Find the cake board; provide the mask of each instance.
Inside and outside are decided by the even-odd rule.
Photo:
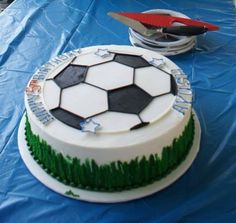
[[[31,155],[26,142],[25,137],[25,127],[26,115],[24,114],[21,120],[20,125],[18,131],[18,143],[20,154],[25,164],[33,176],[35,176],[39,181],[52,190],[62,195],[72,198],[76,199],[90,202],[107,203],[111,203],[124,202],[133,200],[148,196],[157,192],[167,187],[173,183],[185,173],[189,169],[197,155],[200,147],[200,143],[201,131],[200,124],[197,116],[195,112],[193,111],[194,116],[195,130],[193,145],[188,154],[186,158],[178,167],[165,177],[162,179],[146,186],[141,187],[129,190],[118,192],[100,192],[85,190],[66,185],[60,182],[48,174],[34,159]]]

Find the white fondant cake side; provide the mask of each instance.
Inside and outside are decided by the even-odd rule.
[[[68,156],[80,158],[82,160],[88,159],[93,159],[99,164],[104,164],[119,160],[122,161],[128,161],[137,157],[148,156],[151,154],[157,154],[161,155],[162,149],[166,146],[171,145],[173,139],[179,137],[187,124],[191,114],[191,91],[189,83],[186,78],[175,64],[168,59],[156,53],[144,49],[125,46],[98,46],[81,49],[80,51],[64,54],[67,56],[61,61],[55,59],[43,67],[48,68],[43,78],[36,83],[41,88],[41,92],[34,101],[33,105],[29,103],[30,88],[25,96],[25,100],[26,110],[33,133],[40,136],[43,139],[56,151]],[[147,61],[153,61],[153,58],[163,60],[164,64],[161,66],[161,70],[173,74],[178,87],[178,93],[176,96],[165,94],[158,101],[156,97],[152,101],[140,114],[142,121],[150,121],[149,125],[135,130],[127,131],[127,125],[133,126],[139,124],[140,120],[135,115],[129,114],[120,115],[110,111],[96,116],[92,119],[97,123],[104,123],[104,128],[96,132],[96,134],[84,132],[69,126],[58,120],[50,114],[49,110],[55,108],[58,95],[57,92],[53,101],[54,96],[50,95],[46,86],[51,86],[44,80],[53,78],[69,64],[78,64],[81,55],[82,61],[82,66],[88,65],[89,55],[92,55],[89,65],[93,66],[92,72],[87,76],[89,84],[97,83],[97,79],[93,77],[93,73],[96,68],[92,63],[96,58],[93,52],[97,52],[98,49],[103,49],[99,58],[99,63],[112,60],[115,53],[137,55],[141,56]],[[89,116],[92,114],[91,107],[95,105],[97,110],[96,113],[103,112],[107,109],[107,105],[104,99],[105,91],[101,90],[97,88],[95,94],[98,90],[102,92],[98,97],[86,102],[86,98],[90,95],[82,95],[87,92],[81,88],[74,91],[80,100],[78,104],[69,97],[72,87],[65,90],[67,96],[61,96],[61,100],[66,100],[64,108],[68,109],[68,106],[73,109],[73,113],[83,116]],[[127,69],[125,78],[116,71],[114,77],[114,83],[109,84],[113,79],[102,77],[98,83],[100,87],[108,89],[124,85],[123,81],[130,82],[130,76],[127,80],[128,73]],[[147,76],[139,70],[136,81],[138,86],[147,88],[148,80],[158,82],[158,78],[153,77],[151,70],[155,68],[148,68]],[[166,83],[169,81],[169,77],[165,77],[160,80],[161,87],[156,91],[155,84],[151,83],[148,90],[152,96],[170,90]],[[35,103],[39,103],[45,110],[34,109]],[[106,55],[106,49],[113,53]],[[52,83],[54,89],[58,90]],[[84,86],[86,90],[89,85]],[[123,70],[125,65],[121,65]],[[117,81],[120,77],[122,81]],[[41,93],[46,94],[41,97]],[[125,119],[129,120],[126,123]],[[111,66],[109,71],[111,72]],[[91,106],[89,102],[92,102]]]

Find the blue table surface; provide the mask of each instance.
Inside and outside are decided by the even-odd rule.
[[[236,222],[236,195],[235,191],[236,181],[236,72],[236,13],[232,0],[200,0],[196,1],[152,0],[147,1],[137,0],[49,0],[17,0],[6,10],[0,14],[0,223],[13,222],[103,222],[157,222],[164,223],[175,222],[184,223],[207,222],[212,223],[221,222]],[[101,44],[120,44],[130,45],[126,27],[106,15],[108,11],[140,11],[162,8],[179,11],[193,18],[207,21],[220,26],[220,30],[216,32],[210,32],[198,37],[198,43],[196,49],[182,55],[174,56],[170,58],[181,67],[188,76],[191,82],[194,94],[194,101],[193,105],[200,119],[202,131],[202,136],[200,152],[192,166],[183,177],[166,189],[151,196],[131,202],[118,204],[100,204],[83,202],[64,197],[52,191],[44,186],[31,175],[20,157],[17,142],[17,134],[19,123],[24,112],[23,92],[29,79],[37,68],[53,57],[67,51],[82,47]]]

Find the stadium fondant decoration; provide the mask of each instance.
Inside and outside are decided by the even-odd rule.
[[[18,142],[29,149],[20,149],[22,156],[30,170],[35,176],[52,189],[69,196],[74,194],[77,199],[106,202],[115,202],[138,198],[154,192],[168,185],[180,176],[189,167],[195,156],[198,149],[199,137],[199,131],[196,131],[191,107],[192,95],[190,84],[185,74],[176,65],[166,58],[156,53],[144,49],[125,46],[98,46],[72,51],[53,59],[43,66],[34,74],[27,87],[25,97],[26,112],[25,125],[25,141]],[[20,141],[22,132],[19,130]],[[191,149],[195,143],[195,149]]]

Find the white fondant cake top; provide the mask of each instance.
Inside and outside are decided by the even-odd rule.
[[[149,125],[157,121],[171,110],[175,110],[181,114],[188,110],[191,104],[191,89],[186,77],[179,68],[166,58],[156,53],[131,47],[99,46],[98,47],[86,48],[65,54],[51,61],[38,70],[28,85],[27,92],[28,97],[32,99],[32,95],[37,95],[37,97],[30,101],[30,108],[40,121],[46,125],[53,121],[58,121],[81,132],[85,132],[88,123],[96,123],[94,129],[89,128],[91,132],[104,133],[115,133],[134,130]],[[37,91],[37,86],[41,87]]]

